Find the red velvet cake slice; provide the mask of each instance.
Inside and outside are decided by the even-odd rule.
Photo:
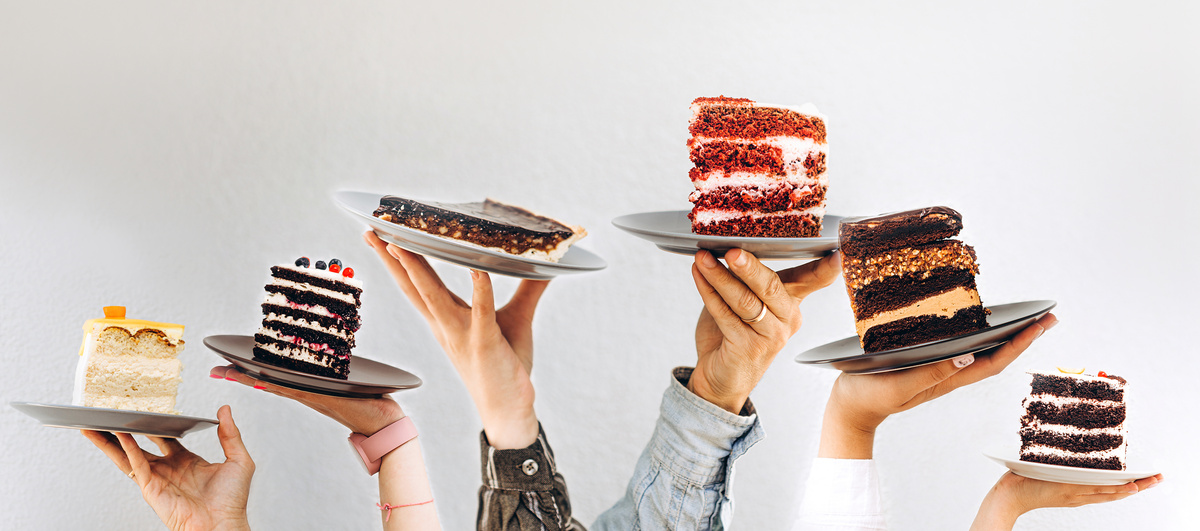
[[[815,237],[820,235],[827,186],[825,118],[810,103],[800,107],[760,104],[746,98],[696,98],[691,106],[689,150],[694,167],[689,174],[695,190],[688,199],[695,205],[689,215],[694,234],[752,237]]]

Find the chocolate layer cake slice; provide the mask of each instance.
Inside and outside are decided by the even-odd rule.
[[[384,196],[373,215],[381,219],[444,238],[468,243],[492,250],[524,257],[556,262],[566,253],[570,245],[587,234],[582,227],[567,225],[554,219],[536,214],[520,207],[488,199],[482,202],[460,203],[445,203],[415,200],[394,196]]]
[[[353,268],[343,268],[340,260],[334,259],[328,264],[321,261],[311,264],[307,258],[300,258],[295,265],[280,265],[271,267],[271,279],[265,287],[267,295],[262,305],[263,319],[261,327],[255,337],[254,358],[274,365],[312,374],[348,380],[351,350],[355,345],[354,333],[361,327],[358,312],[361,305],[362,283],[353,278]]]
[[[945,238],[956,236],[962,227],[961,214],[947,207],[932,207],[877,216],[843,220],[839,228],[840,249],[843,254],[843,273],[862,347],[868,353],[889,350],[955,336],[987,327],[986,312],[981,303],[974,279],[978,269],[974,248],[960,241]]]
[[[828,181],[825,173],[827,152],[825,118],[810,104],[795,106],[762,104],[743,98],[696,98],[691,105],[689,156],[694,165],[689,175],[695,189],[688,198],[694,205],[689,215],[694,234],[752,237],[815,237],[820,235]]]
[[[1093,376],[1060,368],[1059,372],[1031,372],[1031,393],[1023,402],[1025,411],[1019,432],[1022,441],[1020,456],[1022,461],[1086,468],[1121,470],[1126,469],[1126,429],[1125,379],[1100,372]]]

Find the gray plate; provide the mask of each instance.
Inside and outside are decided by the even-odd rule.
[[[422,383],[421,379],[406,371],[378,362],[356,356],[351,357],[348,379],[344,380],[315,375],[276,366],[253,359],[254,336],[232,335],[215,335],[206,337],[203,341],[206,346],[233,364],[242,372],[254,378],[295,389],[332,396],[356,398],[377,398],[392,392],[419,387]]]
[[[1132,481],[1153,476],[1159,473],[1144,469],[1108,470],[1061,466],[1021,461],[1017,450],[1013,448],[996,448],[984,453],[985,456],[1005,466],[1017,475],[1040,480],[1061,483],[1084,485],[1099,485],[1103,486],[1122,485]]]
[[[216,420],[187,416],[68,405],[58,405],[24,402],[11,402],[12,407],[36,419],[45,426],[52,427],[126,433],[171,438],[180,438],[187,434],[209,428],[218,424]]]
[[[795,358],[796,362],[804,364],[817,364],[852,374],[867,374],[899,370],[928,364],[970,353],[976,353],[997,347],[1005,343],[1014,335],[1037,319],[1043,316],[1056,306],[1056,301],[1041,300],[1006,304],[989,307],[992,313],[987,317],[988,328],[949,338],[892,350],[866,354],[861,347],[857,335],[817,347],[801,353]]]
[[[435,258],[466,267],[512,277],[539,280],[547,280],[563,274],[579,273],[602,270],[608,265],[602,258],[575,245],[571,246],[558,263],[517,256],[476,246],[471,244],[443,238],[379,219],[372,215],[383,196],[379,194],[355,191],[339,191],[334,194],[334,200],[355,217],[367,223],[382,240],[396,245],[411,252]]]
[[[830,254],[838,247],[838,226],[842,216],[825,215],[823,219],[821,236],[813,238],[770,238],[718,236],[694,234],[691,229],[691,223],[687,216],[689,210],[640,213],[622,216],[612,220],[613,225],[638,237],[648,240],[664,251],[694,256],[700,249],[707,250],[720,258],[728,249],[737,248],[750,252],[760,259],[814,259]]]

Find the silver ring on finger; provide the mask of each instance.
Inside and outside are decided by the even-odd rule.
[[[750,319],[740,318],[744,323],[751,324],[757,323],[763,320],[767,313],[767,304],[763,303],[761,310],[756,317]]]

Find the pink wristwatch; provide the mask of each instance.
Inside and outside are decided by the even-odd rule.
[[[349,442],[361,458],[365,468],[369,475],[375,475],[380,470],[382,457],[415,438],[418,434],[412,419],[406,416],[382,429],[369,437],[359,433],[352,433],[349,437]]]

